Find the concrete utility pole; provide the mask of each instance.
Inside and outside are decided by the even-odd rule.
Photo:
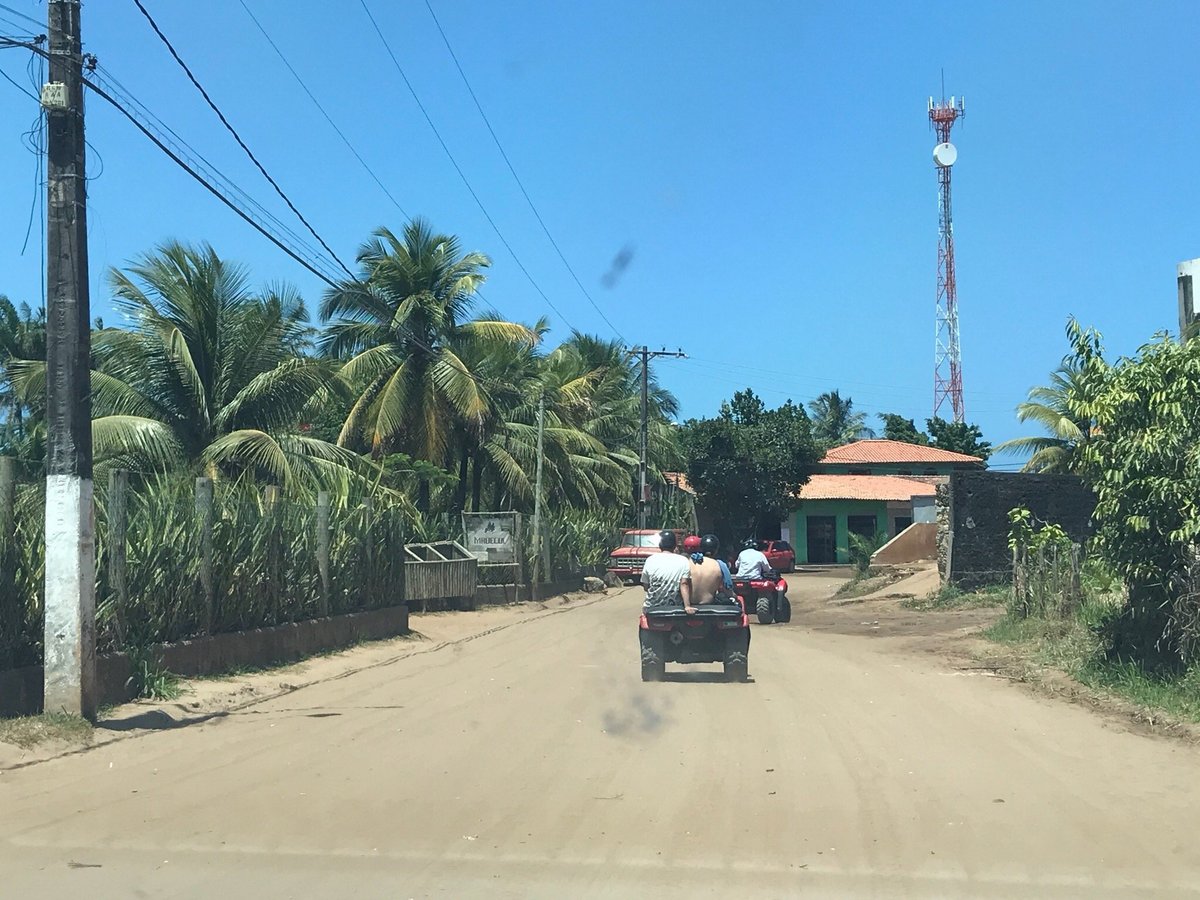
[[[1188,338],[1200,319],[1195,300],[1194,281],[1200,278],[1200,259],[1193,259],[1179,263],[1177,267],[1177,285],[1179,316],[1180,340],[1184,342]]]
[[[47,251],[47,420],[45,546],[44,710],[94,718],[96,710],[95,677],[95,549],[93,511],[91,404],[90,391],[90,308],[88,282],[84,121],[80,0],[49,0],[48,11],[49,83],[43,86],[41,101],[47,115],[48,246]]]
[[[538,585],[540,576],[544,575],[544,558],[541,516],[542,498],[545,397],[544,387],[540,396],[537,417],[537,453],[535,483],[535,502],[533,522],[534,540],[534,557],[533,574],[531,580],[531,595],[534,602],[540,599]]]
[[[649,493],[648,488],[648,394],[649,390],[648,367],[650,359],[662,357],[685,358],[686,354],[681,349],[676,351],[649,351],[647,346],[643,345],[638,352],[641,356],[641,387],[640,448],[638,490],[638,527],[642,530],[647,529]]]

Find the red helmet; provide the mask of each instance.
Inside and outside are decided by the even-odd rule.
[[[685,552],[689,554],[699,552],[701,548],[701,538],[697,535],[690,535],[683,541],[683,548]]]

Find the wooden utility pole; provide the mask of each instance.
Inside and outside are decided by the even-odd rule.
[[[96,710],[95,673],[95,549],[93,507],[90,371],[90,311],[88,276],[84,121],[80,0],[50,0],[48,7],[49,83],[43,86],[41,101],[47,115],[48,248],[47,252],[47,422],[45,542],[44,710],[94,717]]]
[[[649,385],[648,368],[650,359],[662,357],[685,358],[686,354],[680,349],[676,351],[649,351],[647,346],[643,345],[637,352],[641,354],[641,403],[639,449],[638,506],[638,527],[642,530],[647,529],[649,493],[648,488],[648,445]]]
[[[542,496],[545,396],[544,387],[539,400],[537,419],[537,453],[535,483],[535,497],[533,531],[534,535],[534,561],[531,579],[531,596],[534,601],[540,600],[538,582],[543,573],[543,563],[544,559],[541,516]]]

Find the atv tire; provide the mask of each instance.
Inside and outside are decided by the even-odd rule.
[[[661,635],[644,631],[639,631],[639,639],[641,654],[641,676],[643,682],[655,682],[664,680],[665,670],[665,662]]]
[[[791,621],[792,611],[790,600],[785,597],[780,600],[779,613],[776,620],[781,623],[787,623]]]
[[[757,617],[760,624],[767,625],[772,624],[773,618],[770,598],[765,596],[757,598],[756,609]]]
[[[748,629],[734,633],[730,633],[726,638],[723,659],[723,671],[727,681],[742,682],[748,680],[748,655],[749,639]]]

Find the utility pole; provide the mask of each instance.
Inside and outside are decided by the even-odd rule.
[[[96,710],[95,673],[95,560],[90,379],[90,312],[87,245],[85,155],[80,0],[50,0],[48,7],[49,83],[43,86],[41,102],[47,113],[48,246],[47,251],[47,416],[45,552],[44,710],[94,718]]]
[[[649,385],[648,368],[650,359],[662,357],[686,358],[686,354],[680,349],[676,351],[668,351],[664,349],[657,351],[649,351],[647,346],[643,345],[640,349],[633,351],[641,354],[641,396],[639,476],[638,481],[638,527],[642,530],[647,529],[649,493],[648,488],[648,418],[649,411],[648,402]]]
[[[545,399],[545,391],[543,387],[540,397],[537,416],[537,453],[535,483],[535,501],[533,522],[534,540],[534,557],[533,574],[531,578],[531,595],[534,602],[540,599],[538,585],[544,562],[541,516],[542,498],[543,457]]]

